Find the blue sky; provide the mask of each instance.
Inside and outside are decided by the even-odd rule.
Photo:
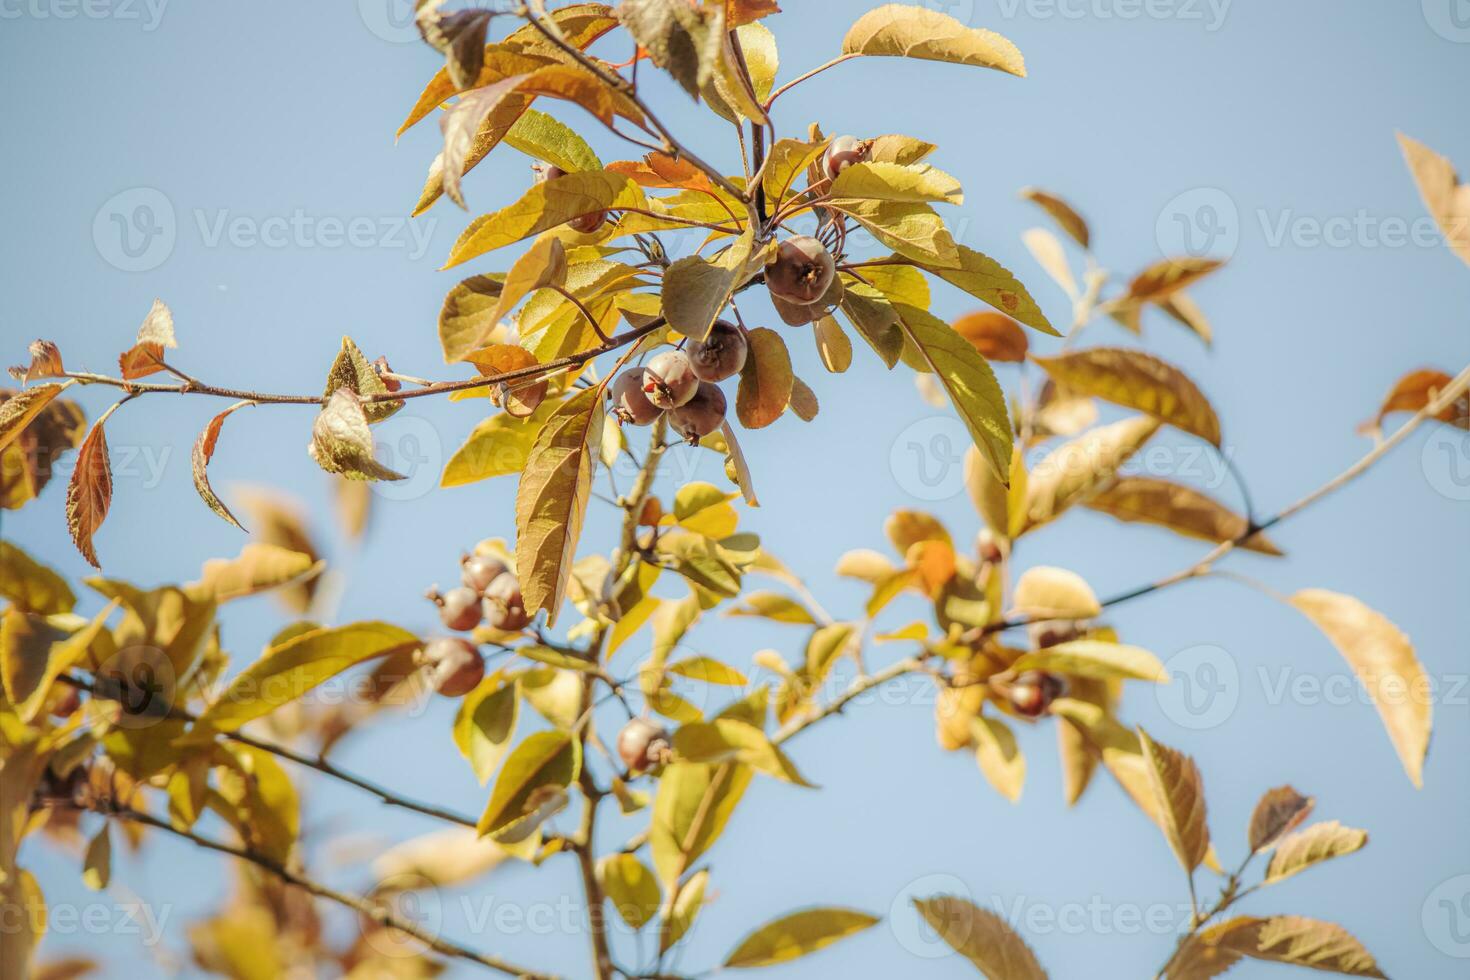
[[[1188,369],[1221,410],[1226,444],[1263,510],[1275,510],[1344,468],[1368,447],[1353,431],[1399,374],[1426,365],[1456,372],[1470,357],[1470,272],[1446,249],[1403,240],[1424,212],[1393,139],[1400,129],[1470,167],[1462,95],[1470,80],[1470,20],[1462,0],[1377,4],[1088,0],[959,0],[929,5],[1012,37],[1027,55],[1029,79],[896,59],[845,65],[783,97],[776,117],[785,132],[913,133],[941,144],[935,162],[965,183],[956,236],[1019,272],[1055,322],[1069,307],[1020,245],[1019,233],[1045,220],[1015,192],[1035,184],[1068,196],[1091,220],[1100,261],[1124,278],[1191,238],[1232,254],[1230,267],[1194,292],[1218,331],[1211,351],[1162,318],[1148,322],[1149,347]],[[433,326],[441,300],[460,272],[436,272],[467,216],[443,204],[412,225],[405,221],[436,148],[432,123],[394,143],[392,133],[436,64],[383,0],[336,4],[66,3],[0,2],[6,180],[0,186],[0,266],[7,270],[0,325],[13,361],[36,335],[58,341],[71,368],[108,370],[157,295],[176,313],[180,366],[213,382],[286,391],[315,390],[344,332],[409,374],[444,376]],[[1357,595],[1409,632],[1442,695],[1422,792],[1411,789],[1371,707],[1354,693],[1339,657],[1300,615],[1230,581],[1195,583],[1122,608],[1111,618],[1124,638],[1186,666],[1226,669],[1227,700],[1202,731],[1181,725],[1178,695],[1131,690],[1125,716],[1199,759],[1221,852],[1236,857],[1258,793],[1286,781],[1317,797],[1319,815],[1371,831],[1367,851],[1278,887],[1247,910],[1312,915],[1349,926],[1395,977],[1462,977],[1470,932],[1467,632],[1470,445],[1442,434],[1417,436],[1366,478],[1276,532],[1288,560],[1231,559],[1280,592],[1315,586]],[[968,754],[942,755],[934,745],[930,702],[916,691],[864,705],[794,742],[793,754],[819,794],[758,780],[712,858],[716,893],[680,963],[691,971],[713,965],[752,926],[804,904],[845,904],[894,917],[870,933],[770,975],[973,976],[958,957],[935,957],[902,900],[910,892],[957,890],[1015,920],[1054,976],[1150,976],[1173,944],[1149,916],[1176,923],[1183,879],[1158,832],[1102,777],[1075,811],[1064,808],[1049,728],[1023,733],[1031,771],[1022,805],[1011,807],[986,786]],[[933,436],[951,431],[902,372],[889,375],[862,349],[848,375],[826,377],[810,344],[791,332],[798,372],[817,388],[823,412],[810,427],[789,417],[744,439],[765,506],[743,517],[838,615],[856,613],[865,596],[830,571],[845,549],[883,546],[882,519],[896,507],[931,509],[965,541],[979,525]],[[480,538],[512,534],[512,483],[439,491],[433,473],[479,418],[480,405],[417,402],[386,440],[422,463],[407,488],[379,496],[372,535],[356,549],[335,532],[327,482],[304,453],[311,416],[295,408],[260,409],[231,419],[212,469],[216,486],[270,485],[304,501],[340,572],[340,619],[380,617],[428,630],[424,587],[451,579],[456,554]],[[206,557],[237,552],[242,540],[193,496],[188,451],[212,404],[150,397],[129,405],[109,424],[118,493],[97,545],[109,574],[149,584],[188,580]],[[55,905],[106,905],[113,928],[52,936],[44,950],[106,954],[109,978],[134,975],[149,961],[117,911],[138,899],[167,914],[167,945],[228,890],[217,861],[158,839],[143,862],[126,857],[105,896],[83,891],[76,860],[32,843],[24,854]],[[478,812],[485,797],[449,741],[450,704],[352,739],[337,760],[417,796]],[[1088,514],[1028,538],[1021,562],[1065,565],[1108,594],[1190,563],[1199,547]],[[448,933],[566,976],[585,976],[585,939],[559,930],[472,936],[461,901],[551,908],[578,887],[569,861],[536,872],[514,867],[443,899]],[[774,27],[788,79],[836,53],[846,27],[874,3],[790,1]],[[312,825],[386,844],[435,829],[425,821],[307,778]],[[87,572],[65,536],[60,487],[4,523],[5,535],[72,576]],[[798,654],[799,632],[719,621],[692,636],[690,647],[744,665],[763,646]],[[494,210],[529,180],[528,161],[505,147],[467,179],[471,209]],[[727,127],[706,122],[680,93],[658,86],[667,122],[716,161],[737,168]],[[225,645],[246,661],[284,621],[263,599],[231,610]],[[1184,441],[1165,436],[1159,465],[1230,500],[1234,491]],[[936,311],[951,318],[975,308],[962,294],[936,290]],[[324,872],[344,888],[368,885],[367,869],[351,864]],[[586,549],[611,543],[610,515],[595,511]],[[931,491],[915,471],[914,441],[940,481]],[[1094,342],[1129,342],[1114,326],[1097,325]],[[110,403],[103,392],[82,393],[92,417]],[[749,302],[746,320],[774,319],[764,302]],[[692,475],[719,479],[709,456]],[[622,150],[594,133],[605,160]]]

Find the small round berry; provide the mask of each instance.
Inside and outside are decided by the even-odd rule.
[[[620,423],[641,426],[651,425],[664,411],[652,403],[644,390],[644,370],[635,368],[623,372],[606,391],[611,413]]]
[[[663,353],[652,359],[645,367],[643,373],[643,390],[649,401],[659,409],[670,410],[686,404],[698,393],[700,382],[687,355],[683,351],[671,350]]]
[[[994,533],[987,527],[978,532],[976,544],[978,556],[983,563],[994,564],[1001,562],[1004,556],[1003,550]]]
[[[474,630],[481,622],[480,596],[477,591],[466,587],[456,587],[441,596],[433,597],[440,608],[441,620],[446,628],[459,632],[468,632]]]
[[[81,707],[81,699],[79,691],[75,687],[67,686],[61,695],[50,708],[51,715],[57,718],[64,718],[68,717]]]
[[[504,562],[492,557],[466,554],[461,561],[461,579],[464,586],[482,594],[500,575],[507,573],[508,569]]]
[[[1018,676],[1009,686],[1006,693],[1010,705],[1018,714],[1028,718],[1037,718],[1046,713],[1053,702],[1065,693],[1066,685],[1060,677],[1043,671],[1028,671]]]
[[[712,383],[723,381],[739,373],[745,365],[748,354],[748,342],[744,333],[739,327],[726,321],[721,320],[716,322],[708,336],[702,340],[691,340],[686,347],[686,352],[691,362],[695,374],[703,381]]]
[[[557,165],[541,162],[532,165],[536,183],[542,183],[558,179],[567,174]]]
[[[517,632],[529,625],[531,618],[526,611],[519,581],[515,576],[507,572],[497,577],[485,591],[483,606],[484,617],[491,627],[506,632]]]
[[[716,385],[706,382],[701,382],[696,396],[686,404],[670,412],[671,426],[679,435],[692,445],[720,428],[726,417],[728,405],[724,392]]]
[[[571,219],[568,224],[572,229],[582,234],[591,234],[601,229],[607,220],[608,214],[606,210],[599,210]]]
[[[462,697],[477,687],[484,677],[485,666],[483,658],[477,646],[461,638],[442,638],[431,641],[424,649],[422,659],[429,667],[429,677],[432,688],[441,695],[453,698]]]
[[[824,167],[827,177],[834,179],[844,170],[856,163],[864,162],[869,158],[870,146],[853,136],[848,135],[835,138],[829,146],[824,157]]]
[[[619,734],[617,741],[618,754],[629,772],[635,773],[646,771],[664,763],[672,751],[667,729],[645,719],[636,718],[629,721]]]
[[[834,258],[818,239],[798,235],[779,244],[775,260],[766,268],[766,283],[773,296],[792,304],[805,306],[818,303],[828,292],[836,273]]]

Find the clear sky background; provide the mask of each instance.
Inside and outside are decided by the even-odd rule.
[[[1018,235],[1045,219],[1015,193],[1031,183],[1065,194],[1092,220],[1100,260],[1124,277],[1180,246],[1180,214],[1232,265],[1194,293],[1218,329],[1212,352],[1162,317],[1147,323],[1149,346],[1188,369],[1222,412],[1226,442],[1263,510],[1274,510],[1341,470],[1369,447],[1353,430],[1402,372],[1427,365],[1454,372],[1470,358],[1470,271],[1444,248],[1403,242],[1400,230],[1425,214],[1393,140],[1402,129],[1470,168],[1463,100],[1470,75],[1470,12],[1448,0],[1384,4],[1080,0],[961,0],[932,6],[1014,38],[1026,55],[1031,78],[897,59],[844,65],[782,98],[777,121],[784,132],[914,133],[942,145],[935,162],[965,183],[957,236],[1021,273],[1055,323],[1068,320],[1068,303],[1023,250]],[[12,363],[36,335],[57,340],[71,368],[111,370],[156,295],[175,311],[181,367],[213,382],[283,391],[316,390],[344,332],[409,374],[445,377],[433,326],[443,295],[464,272],[504,270],[509,254],[451,272],[436,271],[468,216],[444,205],[403,229],[438,138],[431,122],[394,145],[393,132],[436,64],[386,1],[131,4],[0,0],[3,149],[0,331]],[[1132,688],[1125,717],[1197,756],[1209,793],[1211,827],[1227,863],[1240,857],[1247,817],[1261,791],[1288,781],[1319,800],[1319,815],[1371,831],[1367,851],[1272,889],[1246,910],[1317,916],[1349,926],[1396,978],[1461,978],[1470,962],[1467,598],[1470,593],[1470,444],[1421,433],[1366,478],[1277,532],[1289,559],[1232,558],[1232,566],[1284,592],[1315,586],[1358,595],[1409,632],[1442,694],[1422,792],[1409,786],[1373,709],[1355,694],[1339,656],[1299,614],[1229,581],[1193,584],[1123,607],[1111,618],[1125,639],[1172,659],[1189,681],[1226,684],[1201,717],[1183,708],[1181,682],[1164,695]],[[1162,838],[1104,774],[1076,810],[1063,805],[1050,725],[1023,734],[1031,770],[1023,803],[1012,807],[985,785],[970,755],[936,750],[929,698],[909,695],[859,707],[793,743],[796,762],[824,789],[814,794],[758,779],[711,858],[716,891],[679,963],[692,972],[714,966],[748,929],[796,906],[842,903],[885,915],[884,926],[769,976],[973,976],[918,931],[906,894],[957,890],[1015,920],[1055,977],[1150,975],[1167,956],[1178,920],[1184,881]],[[944,416],[921,403],[906,372],[888,373],[862,348],[847,376],[826,377],[806,337],[791,331],[798,367],[823,401],[815,425],[788,418],[744,439],[765,507],[744,517],[838,615],[857,614],[866,595],[830,571],[845,549],[883,546],[882,521],[896,507],[928,508],[967,541],[978,525],[942,443]],[[436,469],[481,416],[482,404],[420,401],[380,437],[423,459],[409,488],[378,497],[371,537],[356,549],[335,530],[327,481],[306,456],[310,412],[269,407],[232,418],[212,467],[216,487],[268,484],[304,501],[343,579],[338,619],[383,618],[430,630],[425,587],[450,581],[460,549],[513,531],[513,482],[437,490]],[[187,457],[212,403],[148,397],[113,418],[117,500],[96,544],[109,574],[149,584],[189,580],[206,557],[236,553],[243,540],[194,497]],[[153,957],[121,924],[119,907],[141,899],[169,918],[165,947],[181,950],[185,926],[228,894],[219,861],[156,835],[143,860],[123,856],[106,895],[83,891],[77,859],[32,841],[23,853],[55,905],[105,905],[112,928],[48,937],[43,951],[104,955],[107,977],[145,976]],[[437,701],[424,715],[377,725],[345,744],[337,760],[411,794],[477,813],[486,797],[449,741],[453,705]],[[538,873],[517,866],[442,897],[446,933],[535,966],[585,977],[586,937],[559,928],[474,935],[460,901],[545,909],[580,891],[571,862],[556,859]],[[1084,514],[1026,540],[1021,562],[1074,567],[1106,595],[1192,562],[1199,546]],[[305,777],[310,826],[383,845],[436,829],[428,821]],[[792,0],[776,20],[785,80],[827,59],[868,2]],[[4,524],[5,535],[73,577],[88,572],[65,536],[60,485]],[[763,646],[799,655],[800,632],[717,620],[692,636],[690,647],[743,666]],[[477,214],[511,201],[529,181],[528,160],[504,147],[466,181]],[[727,127],[707,125],[683,96],[661,86],[665,119],[712,158],[738,170]],[[268,599],[228,610],[225,644],[244,663],[285,620]],[[1158,469],[1239,499],[1186,441],[1165,436]],[[363,864],[330,865],[317,853],[316,868],[343,888],[371,885]],[[297,230],[271,242],[216,234],[222,226],[266,230],[299,214]],[[575,109],[552,110],[592,134],[606,160],[623,154]],[[595,510],[583,551],[612,542],[611,513]],[[936,311],[953,318],[976,307],[956,291],[936,290]],[[330,221],[367,220],[354,245],[334,240]],[[763,299],[741,304],[748,320],[774,319]],[[111,402],[96,390],[80,394],[92,418]],[[918,476],[914,442],[930,475],[946,476],[932,492]],[[1097,325],[1094,342],[1129,342],[1115,326]],[[130,255],[113,216],[132,221]],[[922,612],[913,604],[890,615],[897,626]],[[712,456],[694,474],[719,479]],[[1329,244],[1313,228],[1347,229]],[[1290,972],[1247,965],[1241,976]]]

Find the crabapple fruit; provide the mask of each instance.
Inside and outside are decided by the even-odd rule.
[[[699,390],[700,380],[696,374],[688,356],[683,351],[671,350],[663,353],[652,359],[645,367],[643,373],[643,390],[648,400],[657,408],[671,410],[691,402]]]
[[[468,694],[483,680],[485,668],[483,658],[477,646],[461,638],[443,638],[433,640],[424,648],[422,659],[429,667],[430,684],[437,693],[447,697],[457,698]]]
[[[718,386],[708,382],[700,382],[696,396],[686,404],[670,412],[670,419],[673,429],[691,445],[720,428],[725,419],[728,405],[725,394]]]
[[[461,584],[481,594],[501,575],[509,571],[505,563],[496,558],[479,555],[465,555],[461,561]]]
[[[773,296],[788,303],[803,306],[815,305],[825,296],[832,284],[836,272],[834,258],[818,239],[807,236],[797,236],[780,243],[775,260],[766,268],[766,283]]]
[[[666,761],[672,749],[667,729],[645,719],[636,718],[629,721],[619,734],[617,741],[618,754],[628,771],[634,773],[646,771]]]
[[[1010,685],[1006,693],[1010,705],[1018,714],[1028,718],[1037,718],[1044,714],[1055,700],[1065,694],[1066,684],[1060,677],[1043,671],[1027,671],[1018,676]]]
[[[451,589],[442,595],[430,595],[439,607],[441,620],[446,628],[459,632],[468,632],[474,630],[481,622],[480,594],[475,590],[464,586]]]
[[[869,158],[870,146],[853,136],[848,135],[834,138],[826,152],[824,159],[824,170],[829,178],[834,179],[843,171],[854,164],[864,162]]]
[[[686,348],[686,352],[693,366],[694,373],[703,381],[713,383],[725,380],[739,373],[744,367],[748,354],[748,344],[745,334],[739,327],[721,319],[715,323],[708,336],[702,340],[690,340]]]
[[[486,590],[483,606],[484,617],[492,628],[507,632],[517,632],[529,625],[531,618],[526,611],[520,584],[516,576],[507,572],[496,578]]]
[[[583,234],[590,234],[601,228],[607,219],[607,211],[594,211],[569,220],[567,224],[574,230]],[[556,165],[550,164],[539,164],[534,167],[537,183],[547,182],[566,176],[566,172]]]
[[[612,415],[621,423],[643,426],[651,424],[662,414],[662,409],[652,403],[644,390],[644,370],[634,368],[622,373],[607,390],[606,395]]]

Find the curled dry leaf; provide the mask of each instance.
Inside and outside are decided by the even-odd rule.
[[[1454,379],[1447,373],[1433,369],[1422,369],[1408,373],[1398,380],[1383,401],[1375,418],[1361,425],[1358,430],[1366,434],[1378,432],[1385,418],[1396,411],[1418,413],[1434,403],[1438,396],[1452,385]],[[1464,429],[1470,429],[1470,393],[1462,395],[1435,416],[1435,420]]]
[[[197,493],[210,509],[220,517],[240,530],[246,530],[212,488],[207,469],[214,452],[224,422],[234,411],[251,403],[241,402],[228,408],[211,419],[200,433],[193,446],[191,456],[192,479]]]
[[[314,423],[312,440],[308,448],[310,455],[324,471],[353,479],[373,481],[398,481],[407,478],[378,462],[374,455],[374,442],[364,408],[356,393],[346,388],[340,388],[332,395]]]
[[[23,367],[17,366],[8,368],[8,372],[12,378],[23,383],[28,383],[33,380],[63,376],[65,371],[59,349],[55,343],[42,339],[37,339],[30,344],[28,349],[31,359],[29,365]]]
[[[1193,382],[1179,369],[1140,351],[1120,348],[1095,348],[1034,360],[1058,383],[1077,393],[1095,396],[1122,406],[1144,412],[1165,423],[1197,436],[1218,447],[1221,442],[1220,422],[1208,400]]]
[[[1186,256],[1168,258],[1148,267],[1131,281],[1126,299],[1136,303],[1159,303],[1216,271],[1224,265],[1224,261],[1207,258]]]
[[[519,345],[494,344],[470,353],[467,358],[484,378],[536,368],[540,363],[534,354]],[[534,415],[548,392],[550,382],[544,377],[532,377],[522,381],[505,382],[492,393],[492,397],[513,419],[524,419]]]
[[[112,497],[113,487],[108,450],[104,427],[107,414],[97,421],[80,447],[66,495],[66,513],[68,529],[78,550],[91,565],[101,568],[92,540],[108,514]]]
[[[982,355],[991,361],[1024,362],[1029,349],[1029,343],[1020,325],[1008,316],[997,312],[983,311],[968,314],[955,321],[952,327]]]
[[[1318,589],[1298,591],[1289,602],[1320,628],[1348,662],[1378,710],[1400,760],[1414,785],[1421,788],[1423,767],[1431,736],[1433,707],[1430,681],[1408,637],[1385,617],[1353,597]]]
[[[0,403],[0,449],[4,449],[17,439],[30,423],[41,414],[56,396],[73,382],[44,384],[15,393]]]
[[[156,299],[139,329],[135,345],[120,356],[119,361],[122,377],[126,380],[132,380],[154,374],[164,369],[163,362],[164,350],[177,347],[172,313],[161,300]]]
[[[928,899],[913,899],[914,905],[925,920],[944,941],[972,963],[987,980],[1047,980],[1047,975],[1024,940],[1000,917],[957,896],[940,896]]]
[[[369,423],[375,424],[389,418],[403,406],[403,400],[370,400],[370,396],[384,396],[391,393],[387,384],[374,366],[350,337],[344,336],[341,342],[341,347],[329,370],[323,393],[324,400],[329,398],[340,389],[345,389],[359,396],[366,417]]]

